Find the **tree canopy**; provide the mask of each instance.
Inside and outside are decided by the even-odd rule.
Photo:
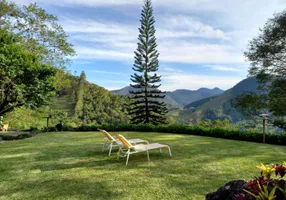
[[[67,40],[68,36],[63,29],[58,23],[57,17],[47,13],[44,9],[40,8],[36,3],[31,4],[27,6],[19,6],[13,3],[10,3],[5,0],[0,0],[0,27],[5,29],[11,32],[16,33],[22,37],[26,48],[30,51],[40,56],[42,62],[60,68],[64,68],[68,63],[71,56],[76,55],[72,45]]]
[[[269,76],[275,77],[286,77],[286,11],[275,14],[274,17],[269,19],[261,30],[259,35],[250,42],[247,51],[244,53],[249,62],[250,60],[251,66],[249,74],[253,76],[257,76],[258,80],[263,81],[267,81],[269,78]]]
[[[244,53],[251,66],[249,72],[249,76],[255,76],[260,83],[261,93],[244,94],[238,97],[236,102],[236,107],[243,111],[247,111],[249,113],[258,113],[264,110],[272,112],[274,116],[282,117],[286,115],[286,108],[285,104],[286,100],[286,59],[286,11],[275,14],[274,17],[269,19],[260,31],[260,33],[257,37],[250,41],[247,51]]]
[[[57,17],[47,13],[44,9],[40,8],[36,3],[25,6],[19,6],[14,3],[4,0],[0,0],[0,18],[1,40],[0,64],[1,66],[0,72],[1,101],[0,114],[3,114],[23,105],[33,108],[38,107],[47,102],[57,89],[59,90],[69,83],[67,79],[63,79],[66,75],[66,66],[69,62],[70,57],[76,54],[72,46],[67,40],[67,35],[59,24]]]
[[[29,51],[25,46],[21,37],[13,33],[9,33],[0,27],[0,115],[2,115],[13,110],[13,109],[24,105],[32,108],[40,106],[49,100],[54,91],[55,81],[54,76],[56,71],[54,67],[42,63],[37,54]]]

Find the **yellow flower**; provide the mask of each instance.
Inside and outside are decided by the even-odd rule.
[[[261,166],[257,166],[258,169],[260,170],[261,174],[269,179],[270,179],[271,175],[276,171],[275,168],[274,169],[271,165],[267,165],[261,164]]]

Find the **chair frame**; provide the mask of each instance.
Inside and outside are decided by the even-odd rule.
[[[146,151],[147,155],[148,162],[150,161],[149,150],[155,149],[159,149],[160,151],[160,153],[162,153],[162,149],[167,149],[169,152],[169,154],[172,158],[172,155],[170,147],[168,145],[164,145],[156,143],[152,143],[158,145],[158,146],[159,147],[155,148],[148,149],[148,145],[151,145],[153,144],[147,144],[147,145],[141,144],[141,145],[145,147],[145,150],[139,150],[141,151],[136,150],[136,146],[138,147],[140,145],[138,145],[133,146],[125,137],[117,133],[115,135],[117,136],[122,143],[123,144],[120,148],[117,154],[117,159],[118,161],[120,157],[127,157],[126,160],[126,167],[128,164],[130,155],[132,154],[144,152]]]
[[[122,145],[122,143],[118,140],[117,140],[113,137],[106,131],[102,129],[98,129],[99,131],[105,135],[104,142],[102,146],[102,151],[103,153],[106,149],[107,150],[109,151],[108,156],[111,156],[111,154],[113,147],[119,147],[119,149]],[[136,139],[131,139],[130,142],[136,145],[138,143],[143,143],[148,144],[150,143],[146,140]]]

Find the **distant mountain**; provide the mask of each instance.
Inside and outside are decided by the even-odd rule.
[[[209,97],[224,93],[222,92],[224,91],[218,88],[210,89],[204,88],[202,88],[198,90],[185,90],[183,89],[177,90],[173,92],[168,92],[166,93],[166,97],[164,101],[168,104],[178,107],[178,106],[183,107],[195,101],[203,99]],[[133,90],[133,88],[129,86],[121,89],[112,91],[112,92],[116,94],[126,96],[130,96],[129,91]]]
[[[215,98],[216,98],[216,96],[212,96],[207,98],[206,98],[193,102],[189,104],[184,107],[185,109],[196,108],[206,103]]]
[[[182,106],[170,97],[167,94],[164,100],[164,101],[167,105],[169,109],[172,108],[180,107]],[[129,90],[130,91],[134,90],[135,89],[130,86],[129,86],[122,88],[122,89],[110,91],[116,94],[126,96],[130,96]]]
[[[177,90],[173,92],[167,92],[167,94],[165,94],[175,100],[178,104],[182,105],[183,107],[193,102],[209,97],[218,95],[223,93],[224,91],[218,88],[211,89],[205,88],[201,88],[198,90]]]
[[[261,92],[257,90],[258,85],[257,81],[255,77],[250,77],[240,82],[232,88],[226,91],[222,94],[212,97],[199,100],[185,106],[186,109],[178,111],[180,113],[175,113],[174,119],[182,123],[187,123],[194,122],[202,120],[212,120],[221,119],[219,120],[227,119],[233,122],[237,122],[241,120],[242,114],[232,107],[229,101],[236,98],[239,95],[248,92],[253,92],[257,93]]]
[[[112,92],[119,95],[128,96],[130,95],[129,92],[130,91],[134,89],[130,86],[126,86],[128,87],[121,88],[123,89],[115,90],[110,91]]]

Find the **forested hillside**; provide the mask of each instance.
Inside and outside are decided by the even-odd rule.
[[[187,124],[192,123],[196,123],[202,120],[218,120],[216,119],[222,120],[226,119],[234,123],[240,121],[243,115],[231,106],[230,100],[235,99],[239,95],[249,92],[259,93],[259,90],[257,90],[258,84],[255,77],[251,77],[242,81],[236,85],[232,88],[226,91],[222,94],[214,97],[207,98],[194,102],[190,104],[185,107],[187,109],[172,111],[171,116],[178,122]]]
[[[95,84],[89,83],[86,79],[84,72],[79,77],[67,74],[65,76],[66,85],[61,88],[50,104],[42,106],[36,110],[33,110],[22,107],[15,110],[5,116],[5,119],[13,129],[27,129],[31,127],[46,127],[46,118],[50,115],[50,125],[53,126],[61,121],[65,124],[67,122],[72,125],[88,124],[92,123],[99,124],[111,123],[109,124],[128,123],[129,120],[126,109],[127,102],[127,98],[112,93],[107,90],[106,89]]]
[[[67,73],[65,79],[66,85],[62,89],[57,92],[57,96],[53,98],[51,104],[43,106],[36,110],[31,110],[23,107],[17,109],[6,116],[6,120],[8,121],[12,128],[21,129],[27,129],[31,127],[46,127],[46,117],[51,116],[50,125],[54,126],[62,120],[65,124],[67,122],[72,125],[89,124],[93,123],[98,124],[110,123],[115,124],[129,122],[129,117],[127,113],[128,98],[124,96],[130,88],[128,87],[121,90],[110,92],[104,88],[86,81],[85,73],[83,73],[79,76],[74,76]],[[227,119],[234,123],[240,121],[242,117],[241,113],[231,106],[230,100],[245,92],[258,92],[256,79],[252,77],[242,81],[232,88],[226,91],[222,95],[213,96],[195,101],[188,105],[183,110],[175,100],[171,98],[169,93],[165,100],[169,106],[169,123],[182,123],[187,124],[192,123],[196,123],[202,120],[214,120],[218,119],[222,120]],[[175,94],[179,93],[176,90]]]

